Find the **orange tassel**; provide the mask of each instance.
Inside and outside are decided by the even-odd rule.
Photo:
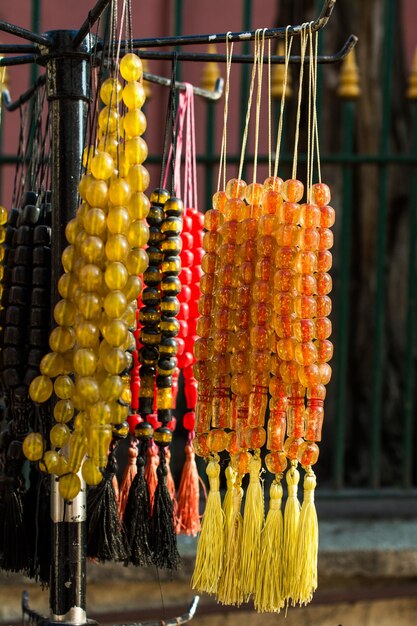
[[[199,510],[199,478],[195,459],[195,455],[191,441],[188,441],[185,447],[186,458],[183,469],[178,494],[178,509],[177,526],[176,530],[177,534],[182,533],[188,535],[196,536],[201,529]]]
[[[136,466],[138,452],[136,447],[129,447],[128,454],[128,463],[125,469],[120,485],[119,496],[117,500],[118,504],[118,511],[120,519],[122,522],[128,498],[131,485],[137,472],[137,464]]]
[[[158,482],[157,473],[157,468],[159,464],[158,448],[153,442],[149,447],[147,453],[147,461],[145,469],[145,479],[147,483],[149,492],[150,506],[150,513],[152,514],[153,510],[155,493]]]

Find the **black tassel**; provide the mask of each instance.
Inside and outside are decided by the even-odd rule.
[[[130,549],[129,562],[136,566],[148,566],[152,564],[152,556],[150,538],[150,500],[148,487],[145,477],[146,451],[149,445],[149,439],[147,436],[139,438],[137,462],[137,472],[130,488],[129,495],[124,515],[124,521],[127,531]],[[152,427],[147,422],[143,422],[137,426],[143,430],[143,425],[147,424],[152,431]],[[134,435],[140,435],[137,428]]]
[[[2,478],[0,505],[0,569],[10,572],[27,572],[29,565],[26,537],[23,519],[23,498],[24,490],[23,479],[21,475],[22,457],[21,442],[15,440],[11,442],[7,455],[5,474]]]
[[[103,480],[95,487],[89,490],[87,502],[88,521],[87,542],[87,556],[101,562],[112,561],[125,561],[128,557],[128,546],[125,530],[119,519],[115,490],[113,484],[113,479],[117,470],[117,464],[115,456],[116,445],[112,444],[106,468],[103,473]]]
[[[49,586],[51,561],[51,540],[52,522],[50,512],[50,476],[41,474],[32,466],[30,474],[30,486],[25,496],[24,503],[24,523],[26,532],[29,561],[29,567],[27,573],[28,577],[40,582],[43,588]]]
[[[167,487],[166,478],[168,472],[166,464],[165,451],[166,443],[158,442],[158,431],[169,430],[162,428],[155,432],[155,441],[159,448],[160,463],[157,469],[158,483],[155,493],[154,505],[151,528],[152,534],[152,540],[153,562],[159,568],[173,570],[178,569],[180,562],[180,557],[177,548],[177,539],[174,522],[174,507],[173,502]]]

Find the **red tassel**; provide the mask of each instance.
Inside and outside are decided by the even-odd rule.
[[[195,455],[191,441],[188,441],[185,447],[186,458],[182,473],[178,494],[178,510],[176,532],[188,535],[196,536],[201,529],[199,510],[199,478],[195,459]]]
[[[117,498],[118,506],[118,511],[120,519],[122,522],[128,498],[131,485],[137,472],[137,467],[136,463],[138,452],[136,447],[130,446],[128,452],[128,463],[125,469],[121,482],[118,499]]]
[[[151,515],[153,511],[155,493],[158,482],[157,473],[157,468],[159,464],[158,448],[153,442],[149,447],[147,453],[147,460],[145,470],[145,479],[148,485],[149,494],[150,502],[150,509]]]

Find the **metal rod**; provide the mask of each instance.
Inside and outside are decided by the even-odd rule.
[[[175,56],[178,61],[207,62],[226,62],[226,55],[218,53],[194,53],[166,51],[158,51],[137,49],[137,54],[144,59],[170,60]],[[329,64],[342,61],[356,45],[358,39],[355,35],[351,34],[341,49],[333,55],[319,55],[316,61],[320,64]],[[253,55],[249,54],[233,54],[232,63],[253,64]],[[271,64],[285,64],[285,56],[271,55]],[[301,64],[301,57],[298,55],[293,55],[289,57],[289,64]],[[263,60],[264,65],[268,63],[268,57],[264,55]],[[304,63],[309,64],[309,56],[305,56]]]
[[[214,34],[193,35],[156,38],[133,39],[133,47],[144,48],[200,44],[225,43],[227,38],[229,42],[242,42],[254,40],[256,31],[245,31],[241,32]],[[320,30],[326,25],[333,10],[336,0],[325,0],[322,10],[318,18],[311,23],[311,30],[314,32]],[[284,38],[287,31],[289,36],[299,36],[304,25],[287,26],[265,30],[265,39]]]
[[[51,45],[50,40],[44,35],[39,35],[31,31],[7,22],[0,20],[0,31],[6,32],[22,38],[47,47]]]
[[[100,17],[103,12],[110,3],[111,0],[98,0],[98,1],[91,11],[90,10],[86,19],[74,37],[73,42],[73,49],[77,48],[89,32],[94,24]]]
[[[33,63],[37,63],[39,59],[39,55],[23,55],[25,56],[11,57],[5,57],[0,60],[0,67],[13,66],[26,64]]]
[[[202,97],[209,100],[215,101],[220,99],[222,95],[223,91],[224,80],[220,77],[216,82],[214,90],[207,90],[199,87],[193,86],[194,94]],[[151,74],[145,71],[143,74],[145,80],[150,82],[164,86],[171,87],[171,79]],[[186,91],[186,84],[182,82],[175,81],[175,89],[182,91]]]
[[[30,44],[0,44],[0,54],[21,53],[38,53],[38,47]]]
[[[8,89],[3,89],[2,96],[3,102],[6,108],[10,112],[16,110],[25,103],[35,94],[37,90],[40,86],[45,84],[46,76],[44,73],[36,81],[34,85],[25,92],[16,100],[13,103],[10,98],[10,93]]]

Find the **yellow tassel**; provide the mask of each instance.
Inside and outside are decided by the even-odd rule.
[[[234,469],[229,464],[225,471],[227,487],[226,493],[223,502],[223,508],[225,523],[225,545],[227,542],[227,534],[230,527],[233,514],[233,509],[234,487],[237,475]]]
[[[304,480],[304,496],[299,523],[297,553],[296,561],[298,566],[298,577],[296,591],[296,596],[297,600],[301,605],[307,604],[312,600],[313,594],[317,587],[318,578],[317,573],[318,543],[318,522],[316,510],[314,502],[314,492],[316,485],[316,478],[312,468],[307,468]]]
[[[244,511],[242,544],[241,559],[241,583],[245,601],[247,601],[255,590],[256,581],[258,574],[258,568],[260,557],[260,540],[264,519],[264,509],[263,488],[260,480],[261,462],[258,450],[251,459],[249,468],[250,472],[250,480],[246,495],[246,499]]]
[[[292,598],[292,604],[295,604],[297,576],[298,571],[296,559],[297,553],[297,548],[298,530],[300,514],[300,504],[297,497],[297,492],[300,475],[294,464],[286,473],[286,479],[288,490],[288,495],[284,513],[284,529],[283,552],[284,579],[283,583],[284,597],[287,606]]]
[[[241,564],[240,557],[240,553],[242,537],[242,529],[243,519],[241,513],[241,504],[243,496],[243,491],[241,487],[241,480],[237,479],[233,489],[232,502],[232,513],[229,526],[227,532],[227,538],[222,575],[219,582],[217,600],[223,604],[239,606],[243,600],[243,595],[240,583],[240,568]]]
[[[284,605],[282,589],[282,581],[283,577],[282,564],[283,536],[283,518],[281,509],[283,490],[278,475],[273,482],[270,489],[270,498],[269,509],[261,539],[262,550],[258,576],[256,582],[256,588],[254,600],[255,609],[259,612],[279,612]]]
[[[216,454],[210,461],[207,466],[206,472],[209,479],[210,490],[208,496],[205,511],[202,522],[202,528],[197,547],[196,562],[191,584],[191,586],[195,589],[209,593],[216,593],[218,584],[222,569],[224,549],[224,514],[221,507],[220,486],[219,474],[220,474],[219,458]]]

